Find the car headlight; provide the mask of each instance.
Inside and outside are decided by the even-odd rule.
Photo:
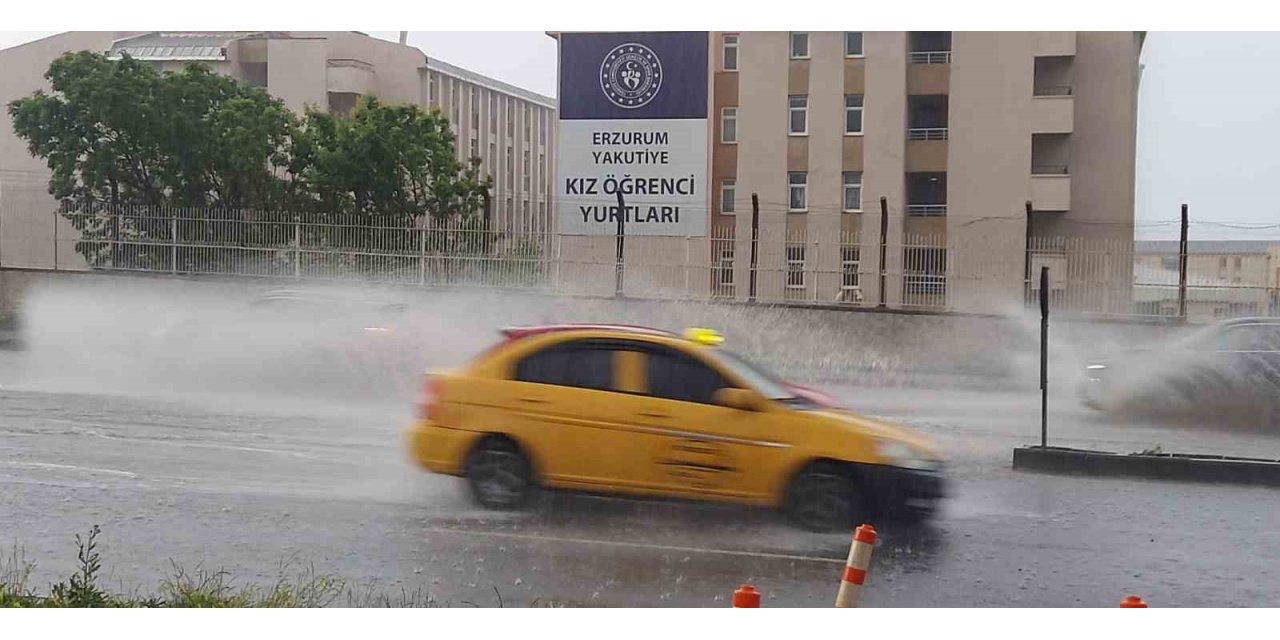
[[[891,465],[907,469],[931,471],[936,470],[940,467],[939,461],[929,459],[916,449],[902,442],[889,440],[878,440],[876,445],[877,453]]]

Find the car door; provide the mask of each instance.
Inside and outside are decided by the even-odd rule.
[[[721,388],[737,386],[718,370],[699,358],[672,348],[648,344],[643,350],[644,390],[638,397],[637,423],[661,436],[651,461],[653,482],[668,491],[684,494],[759,497],[766,491],[770,456],[777,454],[776,444],[768,439],[769,414],[739,410],[715,404],[713,394]]]
[[[624,352],[613,341],[585,339],[559,343],[529,354],[516,361],[512,375],[511,399],[514,421],[523,425],[518,436],[533,448],[540,475],[552,484],[584,489],[627,489],[639,485],[647,471],[642,451],[651,444],[644,433],[631,428],[630,415],[619,410],[619,400],[624,399],[619,372]]]
[[[1233,400],[1273,404],[1280,389],[1280,323],[1258,322],[1249,322],[1228,327],[1222,334],[1215,363],[1221,375],[1233,388]]]

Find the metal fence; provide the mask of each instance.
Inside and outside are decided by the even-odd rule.
[[[885,241],[850,230],[761,229],[754,235],[731,226],[713,227],[706,237],[627,236],[620,263],[616,237],[561,236],[550,232],[503,232],[472,225],[311,223],[273,212],[146,209],[110,212],[64,209],[53,231],[53,266],[59,270],[97,270],[378,282],[408,285],[516,289],[588,295],[675,299],[745,301],[792,305],[1001,314],[1037,298],[1040,266],[1050,267],[1050,307],[1059,312],[1116,316],[1177,317],[1184,306],[1191,321],[1208,321],[1231,316],[1280,314],[1276,288],[1269,287],[1265,275],[1275,267],[1223,270],[1235,256],[1191,255],[1185,284],[1179,284],[1179,255],[1135,252],[1132,240],[1105,238],[1030,238],[1025,252],[1009,248],[1009,238],[949,240],[943,235],[905,235]],[[23,267],[6,259],[4,267]]]

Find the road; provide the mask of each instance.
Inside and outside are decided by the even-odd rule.
[[[37,564],[35,583],[43,586],[74,568],[73,534],[102,525],[101,550],[111,586],[127,591],[150,588],[170,573],[170,561],[228,570],[239,583],[269,583],[288,559],[388,591],[423,589],[441,604],[516,605],[553,601],[602,606],[725,606],[738,583],[753,582],[764,594],[764,606],[830,606],[849,537],[797,531],[771,512],[722,506],[555,495],[520,514],[496,514],[471,507],[459,480],[421,473],[407,462],[400,441],[410,415],[408,402],[254,393],[166,394],[98,392],[88,380],[57,384],[25,375],[19,353],[0,355],[0,543],[20,545]],[[861,412],[898,419],[934,439],[949,456],[954,495],[932,525],[882,529],[864,596],[864,606],[1111,606],[1128,592],[1140,594],[1155,606],[1277,606],[1280,592],[1280,510],[1270,508],[1278,494],[1269,489],[1037,475],[1010,470],[1011,448],[1038,438],[1038,408],[1035,394],[843,387],[827,388]],[[1098,422],[1069,398],[1055,396],[1051,438],[1058,443],[1132,452],[1159,444],[1169,450],[1280,456],[1280,440],[1266,435]]]

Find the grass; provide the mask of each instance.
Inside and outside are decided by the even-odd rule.
[[[331,575],[317,572],[313,565],[300,563],[294,557],[280,563],[275,582],[265,586],[256,584],[238,585],[230,574],[224,570],[210,571],[198,565],[190,571],[172,560],[170,575],[150,594],[122,594],[109,592],[100,585],[101,559],[97,549],[100,526],[94,525],[84,537],[76,533],[77,567],[73,574],[51,585],[47,593],[38,593],[32,588],[30,579],[36,564],[27,560],[24,550],[15,545],[7,555],[0,555],[0,608],[39,607],[245,608],[250,607],[449,607],[451,603],[439,603],[421,588],[391,592],[380,589],[374,581],[359,584]],[[531,606],[554,607],[574,606],[569,602],[535,600]],[[495,586],[495,605],[501,607],[506,605]],[[461,605],[477,607],[482,605],[464,601]]]

